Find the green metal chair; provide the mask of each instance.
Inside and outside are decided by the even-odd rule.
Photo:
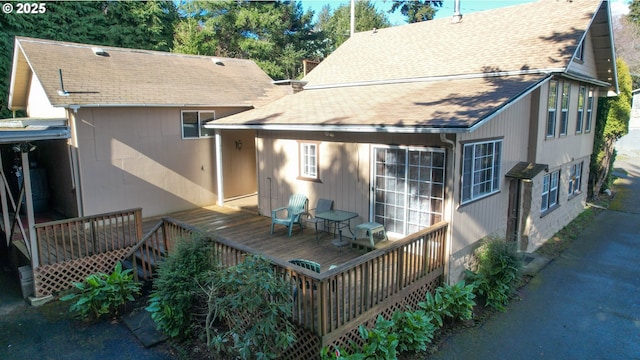
[[[290,263],[318,273],[320,273],[321,269],[320,264],[316,262],[310,260],[302,259],[292,259],[288,261]]]
[[[321,267],[319,263],[310,260],[302,259],[292,259],[288,261],[288,262],[294,265],[316,272],[316,273],[320,273]],[[297,299],[298,287],[302,287],[301,281],[295,281],[295,275],[293,280],[298,284],[294,288],[293,293],[293,297],[295,301]],[[311,288],[308,280],[305,284],[306,288]],[[316,290],[315,284],[312,289]]]
[[[290,237],[292,233],[293,224],[299,224],[302,233],[303,226],[301,219],[302,215],[305,211],[306,205],[308,200],[306,196],[302,194],[294,194],[290,197],[288,206],[279,208],[272,210],[271,234],[273,234],[275,224],[283,225],[288,228],[288,236]]]

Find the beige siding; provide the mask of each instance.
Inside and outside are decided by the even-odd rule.
[[[49,101],[39,80],[34,76],[32,76],[28,94],[27,109],[27,115],[30,117],[55,118],[62,118],[66,117],[66,110],[63,108],[54,108]]]
[[[591,40],[591,31],[589,31],[585,39],[586,40],[584,50],[583,60],[575,60],[569,64],[568,71],[571,72],[575,72],[590,77],[597,78],[597,70],[595,60],[595,55],[593,49],[593,44]]]
[[[181,140],[180,108],[97,108],[93,109],[80,109],[76,115],[76,125],[80,176],[83,198],[84,216],[130,208],[142,207],[144,217],[213,204],[216,200],[214,138]]]
[[[458,204],[453,212],[452,225],[452,242],[451,253],[454,254],[473,244],[483,237],[494,234],[503,238],[506,232],[508,193],[508,181],[503,175],[519,162],[525,160],[527,155],[527,147],[522,144],[527,144],[531,103],[530,95],[506,109],[496,117],[480,128],[472,133],[459,135],[456,147],[456,163],[454,172],[457,180],[455,183],[454,202]],[[464,205],[460,205],[460,182],[462,150],[461,143],[479,141],[495,138],[503,138],[503,144],[500,192]]]
[[[438,136],[430,135],[318,133],[296,133],[259,131],[258,136],[258,172],[260,207],[261,213],[270,216],[270,210],[286,205],[291,193],[302,193],[307,195],[310,201],[310,208],[314,207],[318,198],[326,198],[334,200],[334,208],[357,212],[360,216],[351,223],[356,224],[370,220],[370,197],[371,171],[370,167],[372,146],[390,144],[406,146],[441,147]],[[319,182],[299,179],[299,141],[319,141]]]
[[[595,89],[591,131],[586,133],[584,130],[584,124],[582,133],[576,133],[576,125],[578,102],[579,84],[575,82],[570,82],[571,84],[568,129],[566,136],[559,136],[560,121],[558,116],[556,123],[556,137],[546,138],[546,132],[547,110],[548,86],[542,86],[539,107],[539,115],[538,121],[539,125],[536,140],[537,145],[534,157],[537,163],[548,164],[551,169],[591,154],[593,146],[593,140],[595,125],[597,102],[597,88]],[[562,87],[562,83],[569,80],[561,80],[558,87]],[[589,87],[587,85],[587,96]]]

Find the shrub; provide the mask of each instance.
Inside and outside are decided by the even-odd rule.
[[[208,305],[207,328],[207,343],[218,351],[232,352],[243,359],[273,359],[278,357],[295,342],[294,328],[288,319],[292,317],[291,290],[289,282],[277,274],[271,264],[260,256],[248,256],[242,263],[212,275],[207,287]],[[228,331],[218,334],[211,328],[215,320],[224,320],[229,326]]]
[[[365,341],[360,353],[363,359],[378,359],[382,360],[391,359],[397,359],[398,336],[394,331],[394,322],[391,320],[386,320],[380,314],[376,321],[375,325],[372,329],[368,329],[361,325],[359,328],[360,337]]]
[[[205,282],[208,275],[208,271],[220,267],[211,240],[201,234],[180,240],[174,250],[163,262],[159,264],[157,277],[153,283],[153,287],[146,310],[150,312],[156,326],[170,337],[187,336],[192,333],[197,323],[193,318],[194,307],[201,292],[199,283]]]
[[[491,238],[486,241],[476,250],[474,254],[477,259],[477,271],[467,271],[467,275],[474,284],[478,293],[484,297],[486,306],[494,308],[498,310],[503,311],[508,303],[520,280],[520,274],[522,267],[522,261],[516,252],[515,243],[511,243],[498,238]]]
[[[128,302],[135,301],[134,295],[140,294],[140,284],[134,281],[131,269],[122,270],[122,266],[119,261],[110,275],[103,273],[98,273],[90,275],[82,282],[73,284],[77,291],[65,296],[60,299],[62,301],[78,300],[71,305],[69,311],[77,313],[84,320],[96,320],[106,315],[117,315],[119,309]]]
[[[395,311],[392,317],[395,331],[398,337],[398,349],[402,352],[409,351],[413,352],[426,350],[426,345],[432,341],[437,328],[433,323],[431,314],[423,310],[409,311]]]
[[[452,285],[444,284],[436,290],[435,295],[427,292],[425,302],[420,303],[419,306],[429,313],[438,326],[442,327],[444,319],[448,318],[453,321],[458,320],[470,320],[473,316],[473,308],[476,304],[474,300],[475,296],[474,291],[474,284],[466,285],[464,280]]]

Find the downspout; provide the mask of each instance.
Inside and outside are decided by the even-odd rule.
[[[215,130],[215,148],[216,170],[216,178],[218,198],[217,203],[218,206],[224,206],[224,198],[223,175],[222,152],[222,145],[221,134],[220,130]]]
[[[454,199],[454,185],[453,181],[454,177],[450,175],[449,176],[445,175],[447,179],[447,188],[451,190],[448,191],[449,217],[449,226],[447,226],[447,231],[444,260],[445,264],[444,269],[444,278],[446,283],[448,283],[450,279],[449,278],[451,263],[450,261],[452,249],[453,230],[451,224],[451,219],[453,219],[454,213],[454,205],[453,207]],[[440,141],[450,147],[451,156],[448,157],[451,165],[450,167],[452,175],[456,171],[455,167],[456,153],[456,142],[446,138],[446,134],[440,132]]]

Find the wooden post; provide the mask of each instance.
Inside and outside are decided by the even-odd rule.
[[[27,216],[28,228],[29,244],[31,259],[32,271],[35,271],[39,265],[39,258],[35,225],[33,201],[31,181],[29,158],[28,154],[30,149],[22,149],[21,155],[25,194],[25,203]]]
[[[7,249],[10,245],[12,235],[10,232],[11,226],[9,216],[7,200],[7,193],[5,189],[9,189],[4,171],[3,172],[1,152],[0,154],[0,181],[2,182],[1,186],[0,195],[1,210],[3,215],[3,220],[4,230],[6,239]]]

